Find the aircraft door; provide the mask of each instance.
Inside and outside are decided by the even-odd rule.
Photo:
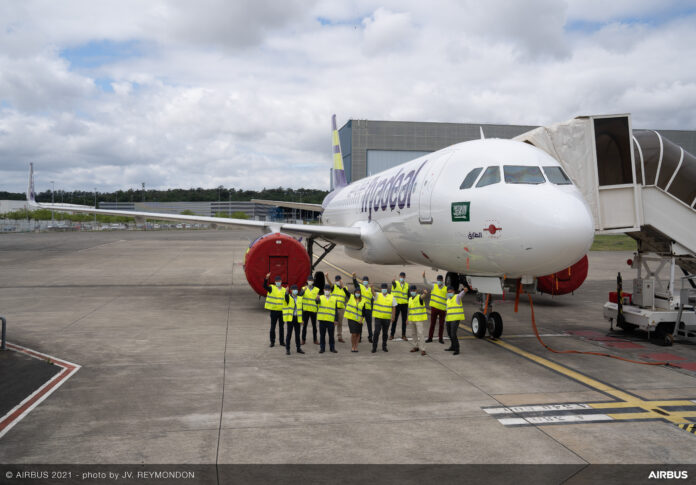
[[[424,168],[422,180],[419,189],[419,222],[422,224],[432,224],[433,221],[431,209],[431,200],[438,177],[444,165],[445,160],[452,155],[447,153],[444,157],[436,160],[428,160]]]

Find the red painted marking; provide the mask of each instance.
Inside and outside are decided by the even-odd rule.
[[[681,368],[693,371],[696,371],[696,362],[689,362],[685,363],[679,362],[681,363],[675,363],[674,365]]]
[[[618,348],[645,348],[643,345],[631,342],[623,341],[619,341],[621,342],[606,342],[605,345],[609,347]]]
[[[39,388],[40,390],[29,399],[22,403],[19,407],[3,418],[0,422],[0,434],[8,427],[14,424],[16,420],[21,419],[22,415],[31,407],[64,381],[79,367],[75,365],[50,356],[11,344],[7,342],[7,347],[15,351],[23,353],[43,360],[50,359],[51,362],[63,368],[62,370]]]
[[[572,331],[568,331],[567,333],[574,335],[587,337],[594,336],[599,336],[603,335],[599,332],[592,330],[576,330]]]
[[[625,342],[625,340],[620,338],[613,337],[607,336],[597,336],[595,337],[588,337],[589,340],[603,342]]]
[[[647,354],[641,354],[640,357],[651,360],[658,361],[673,361],[686,360],[686,358],[675,354],[667,353],[651,353]]]

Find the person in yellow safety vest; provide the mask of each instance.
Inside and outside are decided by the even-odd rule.
[[[393,294],[388,294],[388,285],[383,283],[379,292],[373,289],[374,295],[373,306],[374,328],[372,347],[372,353],[375,353],[378,345],[380,333],[382,333],[382,350],[388,353],[387,344],[387,337],[390,322],[394,319],[397,302]]]
[[[451,286],[447,288],[446,321],[448,335],[451,340],[451,347],[444,350],[449,351],[453,351],[453,355],[458,355],[460,348],[457,333],[460,323],[465,320],[465,315],[463,307],[462,298],[468,291],[465,287],[459,294],[455,294],[455,289]]]
[[[346,298],[345,291],[341,278],[341,275],[335,275],[335,283],[332,288],[331,296],[336,299],[337,307],[335,323],[335,329],[338,342],[344,343],[342,335],[342,325],[344,314]],[[325,281],[330,281],[329,278],[328,273],[325,273]]]
[[[392,281],[391,293],[394,295],[397,303],[395,316],[392,322],[391,329],[390,340],[393,340],[399,315],[402,315],[402,340],[406,341],[406,329],[408,309],[408,298],[409,284],[405,282],[406,273],[402,272],[399,275],[399,279]]]
[[[266,274],[264,281],[264,288],[267,292],[264,308],[270,311],[271,326],[270,329],[270,347],[274,347],[276,336],[276,323],[279,327],[279,335],[281,347],[284,342],[284,331],[282,317],[282,312],[284,297],[286,290],[282,285],[282,279],[279,275],[275,277],[275,283],[272,287],[269,283],[270,272]]]
[[[444,345],[443,333],[446,311],[446,300],[447,288],[444,284],[444,281],[442,275],[437,275],[435,284],[429,283],[426,278],[424,270],[423,275],[423,280],[425,285],[432,285],[432,290],[430,296],[430,309],[431,315],[429,333],[426,343],[432,342],[436,323],[439,321],[438,334],[439,342]]]
[[[283,316],[283,321],[287,326],[286,339],[285,346],[287,355],[291,355],[290,347],[293,331],[295,332],[295,340],[297,353],[302,354],[306,353],[301,349],[300,338],[300,332],[302,315],[303,301],[303,297],[298,294],[297,284],[290,287],[290,294],[286,293],[284,297]]]
[[[370,285],[368,276],[363,276],[362,283],[358,283],[355,272],[352,273],[354,289],[360,290],[364,305],[363,314],[364,320],[367,324],[368,336],[368,341],[372,343],[373,332],[372,327],[372,312],[373,294]],[[362,331],[362,325],[361,327],[361,333],[359,341],[361,341]]]
[[[302,288],[300,294],[303,298],[303,306],[302,319],[303,323],[302,332],[302,345],[306,344],[307,327],[310,319],[312,322],[312,331],[314,344],[318,345],[319,343],[317,339],[317,307],[316,300],[320,292],[320,288],[314,286],[314,279],[310,274],[307,278],[307,285]]]
[[[425,306],[425,298],[427,294],[427,290],[423,290],[421,294],[418,294],[417,288],[414,284],[409,290],[410,296],[408,306],[408,319],[412,326],[413,330],[412,334],[416,345],[410,350],[413,352],[421,351],[421,355],[426,355],[423,325],[428,318]]]
[[[319,353],[325,353],[326,335],[328,331],[330,351],[336,353],[333,330],[337,308],[337,301],[331,294],[332,290],[332,286],[328,283],[324,288],[324,292],[316,300],[318,307],[317,317],[319,322],[320,330],[320,348]]]
[[[362,295],[360,289],[356,289],[352,295],[350,295],[346,304],[344,315],[348,321],[349,329],[351,336],[351,352],[358,352],[358,344],[361,332],[362,322],[364,318],[363,313],[365,302],[362,298]]]

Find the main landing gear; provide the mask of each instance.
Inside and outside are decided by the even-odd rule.
[[[487,330],[490,337],[497,339],[503,334],[503,321],[501,315],[497,312],[493,311],[491,295],[478,294],[477,299],[480,305],[480,311],[475,312],[471,318],[471,332],[478,338],[484,338]]]

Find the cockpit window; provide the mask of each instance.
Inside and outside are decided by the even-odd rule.
[[[467,189],[472,187],[478,176],[482,170],[481,166],[470,171],[460,186],[460,189]]]
[[[535,166],[518,166],[504,165],[504,170],[505,182],[512,184],[540,184],[546,181],[539,167]]]
[[[500,175],[500,170],[498,166],[489,166],[485,171],[481,178],[475,187],[482,187],[498,183],[501,180]]]
[[[557,166],[544,166],[543,169],[549,181],[554,184],[561,185],[572,185],[572,183],[561,167]]]

